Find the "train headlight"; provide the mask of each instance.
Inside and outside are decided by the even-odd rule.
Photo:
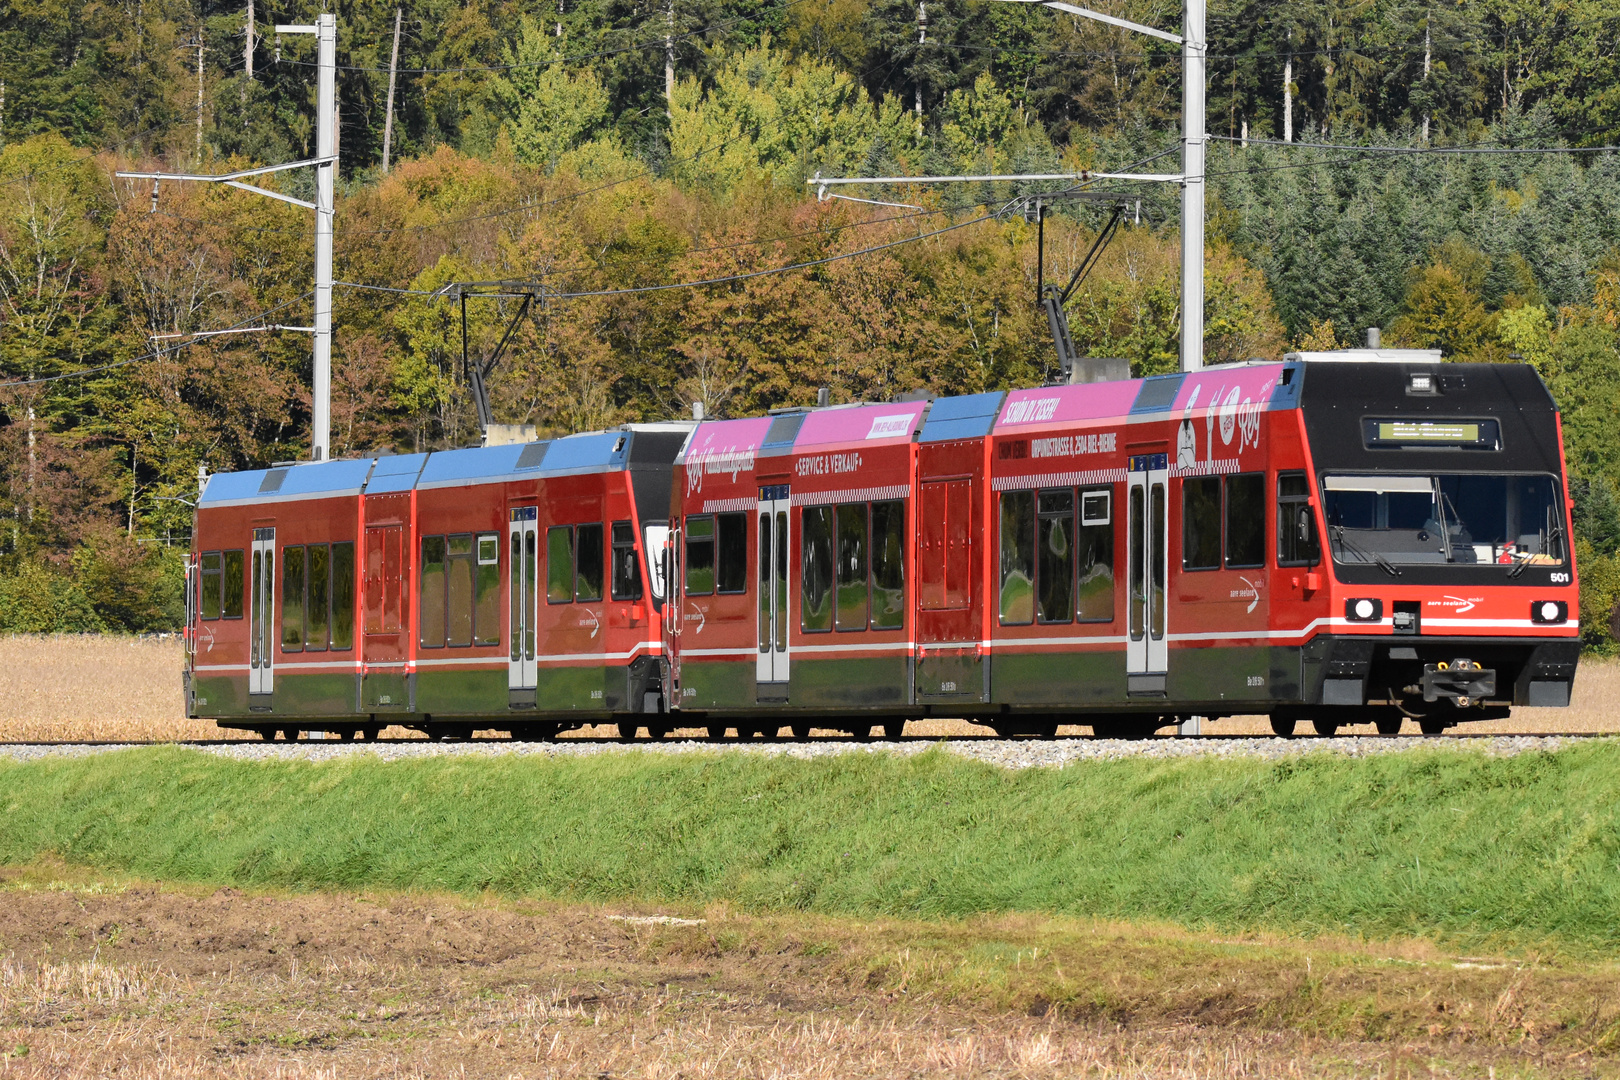
[[[1568,602],[1547,600],[1531,602],[1531,616],[1532,622],[1540,624],[1558,624],[1566,622],[1568,618]]]
[[[1355,622],[1376,622],[1381,620],[1383,612],[1383,604],[1380,599],[1366,598],[1353,598],[1347,600],[1345,606],[1345,616],[1347,620]]]

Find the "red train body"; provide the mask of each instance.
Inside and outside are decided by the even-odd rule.
[[[1532,368],[1438,363],[1438,356],[1407,354],[1401,361],[1330,360],[1222,366],[1191,374],[897,403],[783,411],[761,418],[644,426],[532,444],[215,475],[198,507],[187,679],[190,713],[241,728],[362,732],[395,722],[446,735],[491,728],[531,737],[602,720],[660,735],[674,725],[749,732],[821,728],[898,733],[906,719],[965,716],[1010,734],[1050,734],[1059,723],[1090,724],[1098,733],[1139,734],[1187,716],[1268,713],[1279,730],[1416,719],[1426,730],[1505,714],[1513,704],[1567,705],[1579,650],[1578,599],[1557,411]]]

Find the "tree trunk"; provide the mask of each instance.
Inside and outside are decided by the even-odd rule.
[[[1426,13],[1425,26],[1425,46],[1423,66],[1423,81],[1426,85],[1430,77],[1432,56],[1431,41],[1430,15]],[[1427,144],[1430,138],[1430,131],[1431,115],[1429,109],[1425,108],[1422,120],[1422,141]]]
[[[254,81],[255,17],[255,0],[248,0],[246,9],[245,22],[244,65],[245,80],[242,86],[241,98],[243,105],[247,103],[248,89],[247,84]]]
[[[666,15],[665,61],[664,77],[667,115],[672,112],[673,95],[675,87],[675,58],[673,37],[674,25],[674,0],[669,0]]]
[[[919,65],[922,57],[922,47],[926,42],[926,8],[923,0],[919,0],[917,11],[917,21],[919,32],[919,47],[917,58]],[[914,106],[916,116],[921,118],[923,114],[923,90],[920,75],[914,71],[915,85],[915,95]]]
[[[1293,122],[1292,113],[1293,95],[1292,91],[1293,73],[1292,57],[1290,53],[1285,59],[1285,64],[1283,72],[1283,141],[1292,143],[1293,139]],[[1290,42],[1292,37],[1291,30],[1288,35]]]

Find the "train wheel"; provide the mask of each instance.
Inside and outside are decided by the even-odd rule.
[[[622,721],[617,724],[617,730],[619,739],[626,742],[633,741],[636,737],[638,730],[638,725],[631,721]]]
[[[446,732],[442,726],[434,725],[426,728],[425,733],[427,737],[430,741],[437,742],[444,740],[446,736]]]
[[[277,730],[273,728],[259,728],[257,732],[262,741],[273,741],[277,735]]]
[[[299,740],[300,734],[299,730],[295,728],[285,728],[280,730],[284,741],[294,742]]]
[[[1272,714],[1270,718],[1270,725],[1275,735],[1286,738],[1294,736],[1296,724],[1295,717]]]
[[[726,725],[717,725],[711,724],[706,726],[706,734],[709,741],[722,741],[725,735],[726,729]],[[739,735],[742,733],[739,728]]]
[[[1313,727],[1317,735],[1324,737],[1331,737],[1335,735],[1340,725],[1335,721],[1327,719],[1317,718],[1312,721]]]
[[[1380,716],[1374,722],[1380,736],[1394,736],[1400,733],[1403,722],[1401,717],[1397,715],[1392,717]]]
[[[852,736],[855,741],[862,742],[870,741],[872,734],[872,729],[870,724],[858,724],[851,732]]]
[[[791,731],[794,738],[802,741],[809,740],[812,728],[809,723],[796,723],[791,725]]]
[[[902,736],[904,729],[904,720],[887,721],[881,727],[884,739],[890,741],[898,741]]]
[[[1448,725],[1442,719],[1425,717],[1419,720],[1420,731],[1427,736],[1437,736],[1443,734]]]
[[[669,728],[665,725],[648,725],[647,728],[650,739],[655,740],[662,740],[669,734]]]
[[[344,742],[354,742],[358,733],[356,729],[348,728],[340,732],[340,740]]]
[[[364,737],[367,742],[377,742],[381,734],[382,728],[375,726],[369,726],[364,729]]]
[[[1052,721],[1041,724],[1039,728],[1037,734],[1039,738],[1050,740],[1057,738],[1057,730],[1059,726],[1056,721]]]

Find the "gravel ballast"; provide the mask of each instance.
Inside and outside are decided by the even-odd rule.
[[[1165,759],[1191,757],[1279,759],[1290,756],[1325,753],[1354,757],[1419,750],[1443,749],[1501,756],[1550,751],[1593,740],[1589,737],[1502,735],[1460,738],[1446,737],[1165,738],[1136,740],[1087,739],[1029,740],[909,740],[898,742],[858,742],[847,740],[804,742],[729,741],[717,743],[689,740],[620,742],[603,740],[566,739],[553,742],[518,742],[492,739],[463,742],[396,741],[379,743],[324,741],[185,744],[203,753],[251,761],[289,760],[324,761],[355,754],[367,754],[389,761],[438,756],[499,755],[579,756],[604,753],[642,753],[707,755],[738,752],[804,759],[851,753],[884,753],[908,757],[939,745],[952,754],[1006,768],[1061,767],[1078,762],[1136,757]],[[21,761],[119,751],[151,744],[0,744],[0,757]]]

